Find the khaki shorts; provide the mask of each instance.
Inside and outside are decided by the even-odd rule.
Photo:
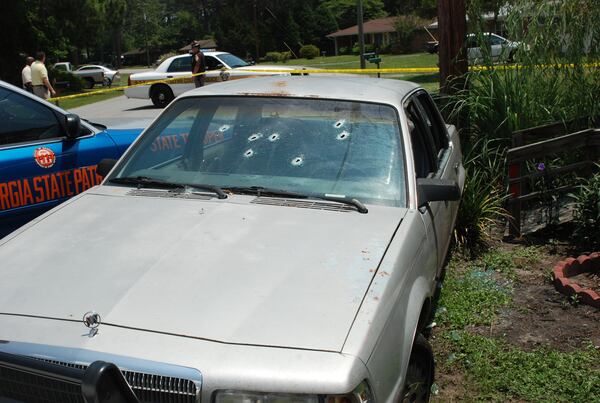
[[[37,86],[33,86],[33,93],[38,96],[44,99],[49,99],[49,92],[47,88],[45,86],[41,85],[35,85]]]

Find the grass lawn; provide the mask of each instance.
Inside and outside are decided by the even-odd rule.
[[[360,68],[360,61],[358,55],[344,55],[340,56],[320,57],[313,59],[292,59],[285,63],[275,63],[265,62],[265,64],[294,65],[299,65],[316,68],[327,69],[355,69]],[[417,53],[416,54],[398,55],[381,55],[381,68],[408,68],[437,67],[438,61],[438,54]],[[437,92],[439,89],[439,74],[400,74],[394,73],[392,74],[383,74],[382,78],[390,78],[411,81],[419,84],[430,92]],[[366,68],[376,68],[376,64],[371,64],[367,62]]]
[[[570,255],[564,248],[557,253],[548,245],[527,246],[496,242],[488,252],[474,259],[453,255],[446,277],[435,318],[436,323],[430,340],[436,359],[436,382],[433,388],[435,402],[463,401],[600,402],[600,311],[559,294],[550,282],[550,274],[555,263]]]
[[[129,74],[125,74],[121,73],[120,80],[114,82],[111,88],[116,90],[109,92],[103,93],[96,95],[84,96],[76,98],[68,99],[62,101],[58,101],[58,106],[66,110],[67,110],[109,99],[123,95],[123,91],[117,88],[127,85]],[[107,88],[96,86],[92,89],[88,90],[83,90],[83,93],[98,91]],[[62,93],[59,95],[72,95],[67,93]]]
[[[265,64],[300,65],[309,67],[329,69],[348,68],[360,68],[360,61],[358,55],[342,55],[338,56],[320,57],[312,59],[291,59],[286,63],[277,63],[265,62]],[[437,67],[438,59],[438,54],[417,53],[416,54],[398,55],[381,55],[381,68],[405,68],[428,67]],[[376,65],[367,62],[367,68],[376,68]]]
[[[58,102],[58,106],[63,109],[68,110],[82,106],[109,99],[117,97],[123,95],[122,89],[117,91],[109,92],[96,95],[92,95],[83,97],[76,98],[63,100]]]

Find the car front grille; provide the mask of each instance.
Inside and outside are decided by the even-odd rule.
[[[69,403],[85,403],[81,391],[80,385],[76,383],[71,383],[61,379],[56,379],[25,371],[12,368],[7,368],[0,366],[0,401],[19,402],[52,403],[60,402]]]
[[[79,385],[31,374],[21,371],[0,367],[0,402],[3,397],[9,397],[17,401],[28,402],[52,403],[57,402],[83,402]],[[156,403],[198,403],[198,388],[193,380],[125,370],[120,370],[135,394],[141,402]],[[71,363],[35,357],[36,359],[57,365],[82,370],[86,369],[87,365]]]

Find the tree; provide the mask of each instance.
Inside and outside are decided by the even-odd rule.
[[[102,8],[105,20],[110,22],[110,27],[109,31],[112,40],[114,53],[116,58],[115,63],[117,68],[121,68],[122,41],[123,39],[123,28],[125,25],[128,8],[128,0],[103,0],[103,6]]]
[[[356,0],[324,0],[322,5],[335,19],[338,25],[341,29],[356,25],[357,21],[356,4]],[[365,21],[373,19],[385,17],[387,14],[385,9],[383,0],[363,0],[363,17]]]

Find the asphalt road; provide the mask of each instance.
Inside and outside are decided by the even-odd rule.
[[[117,97],[76,108],[71,109],[70,112],[77,114],[83,119],[108,126],[110,128],[146,128],[163,109],[154,107],[151,100],[129,99],[124,96]]]

